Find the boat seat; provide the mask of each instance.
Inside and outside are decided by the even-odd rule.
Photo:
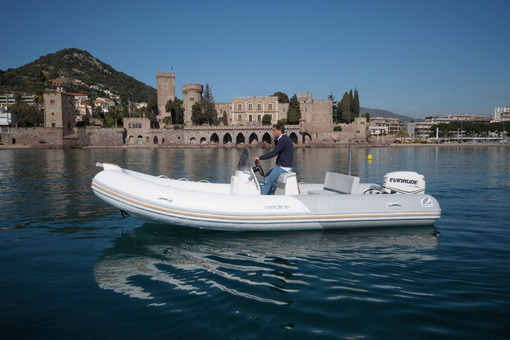
[[[308,194],[313,195],[320,195],[343,194],[353,194],[357,193],[357,189],[360,181],[359,177],[335,173],[331,172],[327,172],[324,183],[324,190],[314,190],[308,191]]]
[[[276,183],[276,187],[274,195],[299,195],[299,189],[296,174],[295,172],[287,172],[280,175]]]

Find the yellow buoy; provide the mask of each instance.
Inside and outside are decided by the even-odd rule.
[[[368,162],[369,161],[372,161],[372,156],[370,153],[367,157]]]

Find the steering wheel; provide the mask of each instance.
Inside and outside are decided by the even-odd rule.
[[[257,160],[255,160],[256,167],[253,168],[254,171],[258,171],[261,175],[261,176],[265,176],[263,175],[265,174],[263,169],[259,161]]]

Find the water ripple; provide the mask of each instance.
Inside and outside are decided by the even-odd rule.
[[[367,267],[375,267],[374,263],[400,263],[404,261],[431,261],[435,258],[428,253],[437,247],[439,236],[435,227],[351,232],[260,233],[213,233],[197,231],[162,232],[160,227],[146,225],[118,239],[115,247],[106,250],[95,266],[94,277],[101,288],[142,300],[155,300],[157,306],[163,306],[171,300],[169,292],[178,290],[189,294],[208,296],[219,292],[258,302],[279,305],[288,305],[294,303],[296,296],[304,289],[320,286],[324,293],[323,299],[340,299],[345,295],[331,292],[338,291],[346,292],[345,296],[371,301],[384,301],[379,298],[363,296],[374,288],[391,290],[401,295],[426,294],[421,292],[407,292],[396,286],[374,284],[370,287],[361,287],[359,277],[373,277],[367,282],[380,282],[391,277],[388,273],[372,271],[367,272]],[[166,288],[151,289],[154,285],[148,283],[142,277],[151,281],[165,284]],[[399,280],[398,275],[393,275],[392,281]]]

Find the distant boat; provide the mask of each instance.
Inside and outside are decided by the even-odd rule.
[[[359,177],[330,172],[326,174],[324,183],[310,184],[298,183],[295,172],[283,173],[278,180],[275,195],[260,195],[260,187],[255,172],[264,172],[258,163],[254,168],[249,165],[250,157],[247,148],[241,156],[237,169],[230,183],[211,183],[207,181],[195,182],[145,174],[125,169],[113,164],[97,163],[103,170],[92,179],[92,189],[97,196],[114,207],[144,221],[204,229],[239,231],[300,230],[407,226],[428,226],[436,222],[441,216],[441,209],[437,199],[425,193],[425,182],[423,176],[413,172],[394,172],[386,174],[383,185],[360,183]]]

